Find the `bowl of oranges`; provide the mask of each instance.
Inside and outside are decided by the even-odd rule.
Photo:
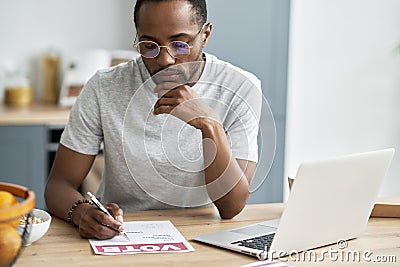
[[[27,219],[32,216],[30,212],[34,209],[35,203],[35,196],[34,192],[22,186],[9,183],[0,182],[0,266],[9,266],[13,264],[17,258],[20,252],[22,246],[26,244],[29,237],[30,227],[30,223],[26,221],[25,226],[20,232],[18,229],[22,219],[25,215]]]

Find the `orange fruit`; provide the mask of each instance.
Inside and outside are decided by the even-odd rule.
[[[19,234],[15,228],[7,224],[2,223],[4,224],[0,224],[0,266],[9,266],[10,264],[17,255],[22,243],[22,240]]]
[[[2,208],[6,208],[16,204],[19,203],[15,196],[9,192],[0,190],[0,211]],[[7,222],[8,223],[12,226],[16,228],[19,224],[20,220],[20,218],[15,218],[17,219],[13,219]]]
[[[9,192],[0,190],[0,208],[8,207],[13,205],[17,203],[18,203],[18,201],[15,197],[14,195]]]

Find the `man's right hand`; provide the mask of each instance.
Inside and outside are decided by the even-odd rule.
[[[110,203],[103,206],[109,211],[113,218],[109,216],[97,208],[96,206],[88,204],[83,204],[77,207],[74,211],[72,218],[75,224],[79,226],[79,232],[82,238],[93,238],[102,240],[111,238],[119,235],[122,230],[124,230],[123,225],[123,212],[116,203]]]

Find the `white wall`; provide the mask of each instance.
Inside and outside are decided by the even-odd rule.
[[[109,50],[122,49],[131,49],[135,33],[132,20],[132,16],[134,0],[119,0],[115,1],[105,0],[34,0],[0,0],[0,70],[6,65],[14,65],[19,69],[27,71],[36,91],[40,90],[38,87],[41,76],[39,58],[52,46],[56,47],[62,53],[68,53],[67,51],[101,48]],[[2,81],[0,79],[0,101],[3,97]]]
[[[295,175],[298,166],[302,161],[322,158],[383,148],[393,147],[397,150],[393,162],[380,193],[381,197],[400,196],[400,0],[292,0],[289,63],[288,98],[285,171],[285,175]]]

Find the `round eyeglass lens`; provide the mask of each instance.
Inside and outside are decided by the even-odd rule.
[[[174,55],[175,56],[189,55],[190,53],[190,48],[188,44],[184,42],[176,41],[169,43],[169,47],[171,51]]]
[[[159,45],[158,47],[157,43],[150,41],[141,41],[143,42],[139,42],[138,46],[139,50],[139,53],[145,57],[152,58],[157,56],[160,50]]]

